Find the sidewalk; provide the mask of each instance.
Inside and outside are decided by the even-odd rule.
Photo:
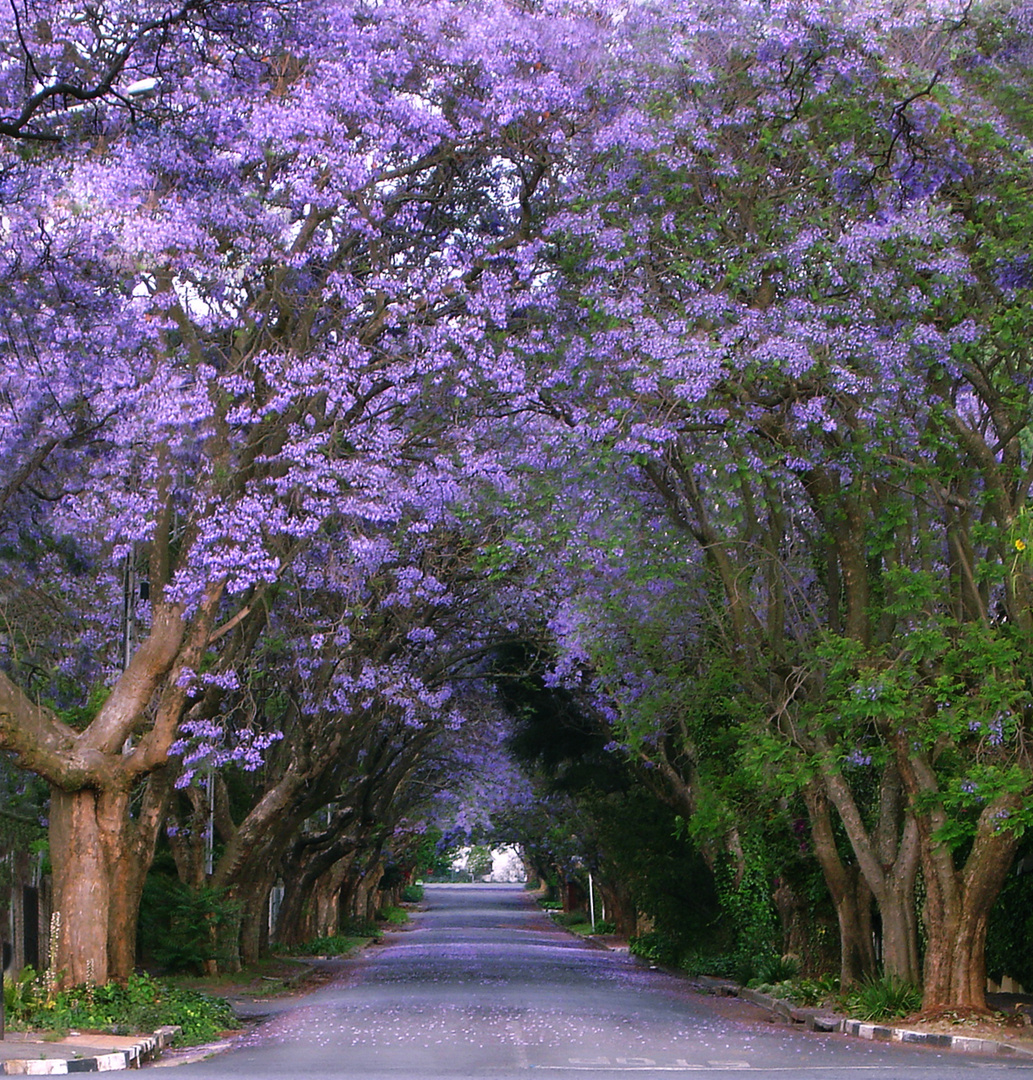
[[[93,1033],[85,1035],[69,1034],[59,1039],[48,1039],[40,1035],[8,1031],[0,1044],[0,1075],[48,1075],[108,1071],[139,1067],[141,1063],[152,1058],[171,1042],[180,1029],[176,1027],[163,1027],[151,1035],[121,1036]]]

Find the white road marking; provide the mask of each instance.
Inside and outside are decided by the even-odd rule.
[[[642,1069],[693,1070],[711,1068],[734,1069],[749,1069],[750,1063],[742,1061],[708,1061],[704,1063],[691,1063],[681,1057],[669,1065],[658,1065],[654,1059],[643,1057],[617,1057],[612,1066],[609,1057],[600,1056],[589,1058],[568,1058],[569,1065],[576,1067],[605,1067],[623,1069]],[[540,1066],[550,1068],[561,1068],[564,1066]]]
[[[912,1072],[929,1072],[933,1064],[907,1065],[888,1064],[856,1065],[827,1065],[759,1066],[741,1062],[711,1062],[703,1064],[684,1063],[684,1059],[679,1059],[680,1063],[668,1065],[629,1065],[609,1064],[609,1059],[571,1059],[571,1064],[561,1065],[531,1065],[532,1070],[562,1071],[651,1072],[675,1072],[702,1071],[717,1072],[756,1069],[766,1073],[812,1073],[882,1072],[895,1076]],[[958,1061],[950,1064],[990,1070],[1033,1070],[1033,1064],[968,1062]]]

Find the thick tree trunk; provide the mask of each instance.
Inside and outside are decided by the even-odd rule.
[[[50,838],[54,878],[54,910],[61,922],[54,954],[63,985],[127,979],[133,970],[139,902],[168,795],[168,754],[188,701],[188,689],[178,675],[185,669],[198,670],[222,591],[222,584],[213,584],[188,628],[179,607],[154,599],[150,629],[85,731],[66,726],[56,714],[37,705],[0,671],[0,747],[16,755],[19,765],[44,777],[51,787]],[[143,784],[143,805],[133,816],[129,800]],[[167,580],[167,564],[163,570],[152,564],[151,585]]]
[[[246,967],[257,963],[261,957],[263,940],[267,940],[266,931],[268,924],[268,899],[276,879],[277,866],[273,865],[267,872],[249,882],[245,886],[231,892],[231,897],[238,900],[242,903],[239,940],[239,964]],[[235,966],[235,962],[231,960],[231,967]]]
[[[63,985],[76,985],[91,981],[102,984],[110,980],[125,981],[134,970],[139,906],[169,788],[170,777],[162,769],[148,780],[136,818],[129,815],[129,795],[120,791],[99,791],[88,788],[71,792],[51,788],[50,841],[53,868],[54,910],[60,914],[60,929],[56,949],[57,965]]]
[[[285,878],[284,892],[277,918],[275,937],[277,944],[288,946],[299,945],[314,938],[314,913],[308,899],[308,891],[300,887],[296,878],[289,876]]]
[[[985,944],[989,915],[1003,885],[1020,839],[1018,830],[1007,827],[1008,818],[1022,806],[1019,794],[1004,794],[986,805],[978,818],[972,847],[963,865],[957,865],[953,851],[938,838],[947,819],[944,809],[931,800],[927,812],[914,814],[920,837],[926,895],[924,914],[926,941],[922,1011],[933,1013],[949,1009],[987,1012]],[[908,791],[912,796],[938,794],[937,778],[929,760],[922,753],[915,753],[903,738],[898,741],[897,756]]]
[[[878,906],[882,924],[882,949],[883,969],[886,975],[917,986],[920,982],[922,969],[918,949],[917,917],[913,881],[901,889],[887,889],[879,899]]]
[[[989,915],[1011,866],[1019,839],[1013,831],[980,831],[964,867],[956,869],[951,852],[928,836],[926,848],[923,852],[927,895],[925,907],[926,944],[922,1011],[936,1012],[945,1009],[987,1012],[985,943]]]
[[[617,934],[629,937],[635,934],[638,916],[637,909],[626,888],[622,887],[621,883],[608,879],[597,883],[597,887],[602,899],[601,909],[597,911],[597,918],[602,919],[604,909],[606,921],[614,922]]]
[[[109,853],[113,845],[111,807],[100,808],[101,794],[89,788],[69,793],[52,787],[49,831],[53,876],[54,929],[51,943],[62,985],[76,985],[92,980],[103,985],[109,977],[108,935],[112,912],[111,896],[115,881]]]
[[[337,897],[341,882],[347,872],[347,866],[343,866],[337,873],[331,871],[321,877],[315,884],[312,890],[312,904],[314,912],[315,937],[331,937],[339,931],[339,908]]]
[[[988,911],[973,911],[969,905],[963,905],[967,909],[953,911],[945,918],[939,917],[927,941],[923,1002],[923,1011],[935,1012],[945,1009],[969,1009],[981,1012],[987,1011],[985,945]]]

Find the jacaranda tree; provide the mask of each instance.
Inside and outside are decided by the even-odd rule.
[[[0,743],[52,784],[50,822],[56,904],[65,928],[57,958],[70,981],[123,977],[131,970],[136,906],[174,774],[166,767],[184,721],[204,714],[213,691],[231,691],[286,571],[330,522],[339,534],[432,528],[466,476],[487,468],[462,426],[469,384],[508,384],[507,363],[490,343],[491,330],[530,288],[521,253],[534,239],[534,206],[554,167],[548,143],[559,116],[591,109],[584,64],[566,45],[598,36],[597,20],[474,5],[329,3],[197,5],[171,13],[124,4],[95,17],[62,4],[14,6],[3,14],[4,352],[4,573],[15,601],[36,592],[63,614],[41,629],[15,625],[0,686]]]

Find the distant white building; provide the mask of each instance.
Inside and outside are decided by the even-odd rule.
[[[511,883],[524,882],[526,878],[525,867],[516,848],[511,846],[499,848],[493,848],[491,853],[493,861],[492,871],[487,880],[494,882],[504,882]]]

